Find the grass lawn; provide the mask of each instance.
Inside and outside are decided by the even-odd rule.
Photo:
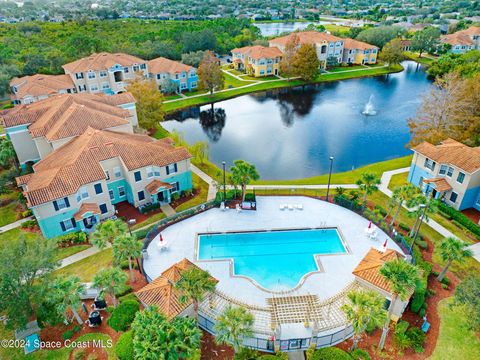
[[[246,75],[247,76],[242,76],[242,79],[246,80],[255,81],[267,81],[278,80],[279,78],[275,76],[269,76],[257,77]]]
[[[224,89],[233,88],[243,86],[249,84],[250,82],[243,81],[239,80],[233,76],[230,75],[226,73],[224,73],[225,82],[224,87]]]
[[[348,33],[350,28],[346,26],[342,26],[333,24],[326,24],[324,25],[323,25],[327,31],[332,32]]]
[[[166,215],[162,212],[150,216],[147,220],[146,218],[146,220],[136,224],[131,227],[132,231],[139,229],[156,222],[166,217]]]
[[[355,70],[366,69],[364,66],[358,65],[352,65],[354,66],[349,66],[341,67],[343,66],[338,67],[328,70],[330,72],[335,72],[333,73],[340,72]]]
[[[207,201],[208,189],[208,184],[204,181],[196,174],[192,173],[193,188],[197,190],[198,192],[197,196],[181,204],[175,208],[176,212],[180,212],[182,211],[201,204]]]
[[[383,172],[400,168],[408,167],[411,162],[411,156],[407,156],[368,165],[350,171],[332,174],[331,184],[353,184],[360,176],[364,172],[371,172],[380,176]],[[287,180],[261,180],[256,182],[256,184],[302,185],[311,184],[328,184],[328,174],[321,175],[305,179]],[[325,159],[326,163],[329,159]]]
[[[182,93],[186,96],[189,97],[201,94],[207,94],[208,92],[204,90],[193,90],[191,91]]]
[[[447,306],[452,302],[450,297],[439,302],[439,314],[441,318],[439,336],[436,345],[435,350],[429,360],[441,360],[445,359],[454,360],[469,360],[480,359],[480,339],[475,333],[467,328],[468,324],[468,319],[463,311],[461,307],[451,307]]]
[[[391,179],[390,184],[389,182],[388,188],[393,191],[393,190],[395,187],[407,184],[408,174],[408,172],[404,172],[406,173],[397,174],[392,176]]]
[[[17,213],[15,210],[17,206],[17,202],[13,201],[15,202],[10,203],[7,205],[0,207],[0,226],[2,226],[15,222],[17,219]]]
[[[437,60],[435,60],[431,58],[425,57],[425,55],[424,55],[421,57],[419,57],[417,53],[407,52],[405,52],[406,57],[409,59],[417,62],[427,66],[431,65],[431,64]]]
[[[260,81],[253,86],[245,87],[223,92],[218,92],[211,95],[209,94],[193,98],[179,100],[163,104],[166,112],[171,112],[188,107],[220,101],[249,93],[272,89],[290,87],[303,85],[307,84],[303,81],[297,79],[289,81],[287,80],[271,82]],[[312,83],[317,83],[363,77],[382,75],[394,72],[398,72],[403,69],[400,65],[392,68],[377,68],[365,69],[364,71],[346,72],[323,74],[319,75]],[[226,84],[229,80],[233,85],[233,79],[238,83],[240,81],[226,74]],[[245,85],[243,81],[241,85]]]
[[[75,245],[77,246],[73,246],[62,248],[58,248],[56,252],[56,255],[55,260],[61,260],[69,256],[73,255],[77,253],[85,250],[91,247],[90,245]]]
[[[63,268],[59,269],[54,272],[55,275],[65,275],[63,276],[75,275],[79,277],[84,282],[91,282],[95,274],[101,269],[110,266],[112,263],[112,249],[111,248],[100,251],[100,252],[81,260]]]

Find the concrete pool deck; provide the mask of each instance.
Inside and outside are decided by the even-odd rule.
[[[299,196],[279,197],[259,197],[257,199],[257,211],[237,211],[232,209],[224,211],[214,208],[170,226],[162,232],[163,237],[168,243],[168,249],[161,251],[157,248],[158,236],[152,241],[148,248],[148,257],[144,262],[145,273],[153,280],[174,263],[187,258],[219,280],[217,289],[228,296],[250,305],[267,306],[266,299],[278,296],[317,295],[320,300],[327,300],[340,292],[354,281],[353,270],[372,247],[381,248],[387,238],[387,248],[394,249],[403,254],[400,248],[381,230],[377,229],[378,235],[377,240],[371,240],[365,234],[369,221],[342,207],[312,198]],[[256,230],[306,228],[312,227],[338,227],[350,251],[346,254],[319,256],[325,272],[312,273],[304,279],[303,283],[292,291],[280,293],[273,293],[260,288],[247,278],[230,276],[229,261],[197,261],[195,248],[197,233]],[[303,204],[303,210],[280,210],[280,204]]]

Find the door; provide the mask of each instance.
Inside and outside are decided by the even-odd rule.
[[[158,201],[160,202],[164,202],[165,200],[164,196],[164,192],[163,191],[159,193],[158,194]]]

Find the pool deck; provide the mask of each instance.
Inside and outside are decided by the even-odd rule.
[[[154,239],[148,247],[148,258],[144,262],[144,270],[151,279],[158,277],[168,267],[186,257],[200,267],[208,271],[219,281],[217,289],[228,296],[250,305],[267,306],[266,299],[280,296],[317,295],[320,300],[327,300],[340,292],[354,281],[352,272],[371,247],[381,248],[387,238],[387,248],[391,248],[403,253],[399,247],[379,228],[377,240],[371,240],[365,236],[364,230],[368,225],[368,220],[342,207],[311,198],[298,196],[280,197],[258,197],[257,198],[257,211],[244,211],[211,209],[166,228],[162,233],[163,237],[168,243],[168,250],[161,251],[157,248],[158,238]],[[319,256],[325,272],[312,273],[304,278],[303,283],[287,293],[273,293],[260,288],[247,278],[230,276],[229,261],[197,261],[195,252],[197,233],[255,230],[314,228],[319,227],[338,227],[350,251],[346,254]],[[280,204],[303,204],[303,210],[279,210]]]

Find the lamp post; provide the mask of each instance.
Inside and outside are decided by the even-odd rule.
[[[332,156],[329,157],[330,163],[329,174],[328,181],[327,190],[326,199],[328,203],[329,201],[329,194],[331,179],[332,170],[334,157]]]
[[[223,200],[225,203],[226,199],[226,162],[224,161],[222,162],[223,170]]]
[[[127,222],[127,224],[130,236],[132,236],[131,227],[132,226],[136,224],[136,219],[129,219]]]
[[[413,248],[420,230],[422,224],[425,216],[426,215],[427,205],[423,204],[420,204],[419,207],[423,210],[417,230],[415,234],[411,245],[409,251],[410,249],[410,254],[412,254]]]

